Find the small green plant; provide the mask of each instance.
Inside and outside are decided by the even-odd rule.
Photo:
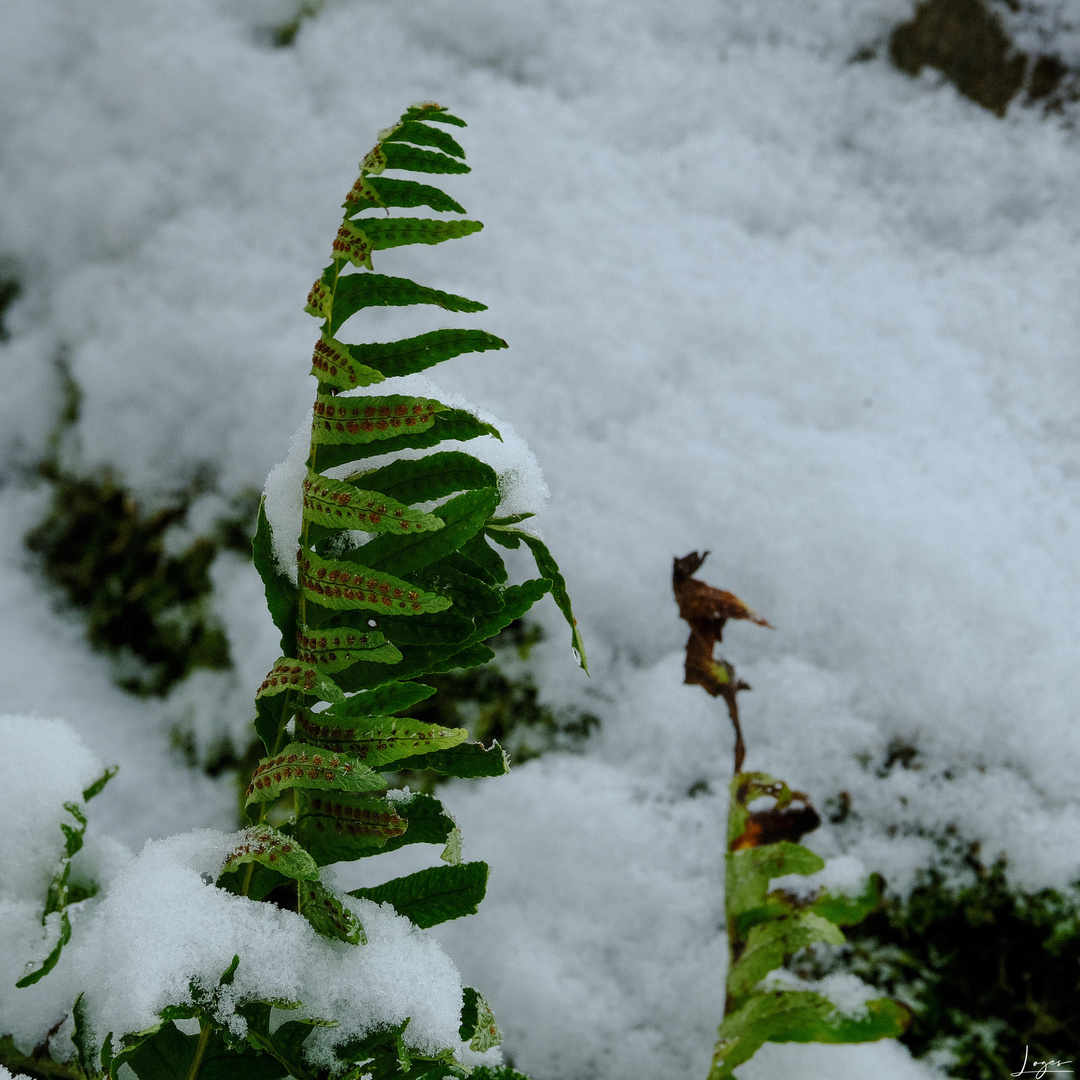
[[[859,896],[834,895],[826,889],[798,889],[770,887],[774,878],[814,874],[826,868],[823,859],[797,841],[821,822],[806,795],[761,772],[742,772],[746,751],[737,705],[737,693],[748,689],[729,662],[713,655],[728,619],[742,619],[769,626],[733,594],[712,587],[693,576],[707,555],[694,552],[674,561],[673,586],[680,613],[692,628],[686,648],[685,683],[702,686],[711,696],[724,699],[735,733],[735,771],[730,790],[725,885],[729,961],[725,1007],[708,1080],[726,1080],[766,1042],[853,1043],[899,1036],[909,1021],[908,1008],[887,998],[852,1000],[852,985],[844,986],[837,1001],[838,987],[796,979],[784,966],[803,950],[820,943],[838,946],[845,941],[841,926],[858,923],[880,904],[881,880],[872,876]]]

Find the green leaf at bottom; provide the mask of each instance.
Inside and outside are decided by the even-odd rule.
[[[755,994],[739,1009],[727,1016],[722,1023],[708,1080],[730,1080],[733,1069],[748,1060],[766,1042],[856,1043],[898,1037],[908,1024],[911,1014],[906,1007],[891,999],[880,998],[867,1001],[861,1013],[845,1014],[829,999],[814,991],[777,990]]]

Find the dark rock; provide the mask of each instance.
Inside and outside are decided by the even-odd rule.
[[[1049,105],[1070,71],[1058,57],[1050,55],[1028,55],[1016,48],[999,16],[986,0],[922,0],[912,20],[896,28],[889,41],[889,56],[897,67],[915,77],[927,66],[939,71],[967,97],[999,116],[1003,116],[1011,103],[1022,91],[1027,102],[1042,101]]]

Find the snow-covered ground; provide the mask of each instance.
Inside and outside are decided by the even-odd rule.
[[[682,625],[670,593],[671,557],[711,548],[701,577],[739,595],[778,629],[732,625],[724,650],[755,690],[742,698],[749,767],[780,775],[818,802],[848,791],[854,818],[811,838],[822,854],[852,854],[901,889],[933,853],[925,834],[952,823],[1027,887],[1060,886],[1080,875],[1079,621],[1080,609],[1080,143],[1067,123],[1016,107],[1000,121],[930,74],[914,81],[888,65],[882,42],[913,6],[904,0],[331,0],[286,49],[269,48],[265,31],[295,10],[286,0],[1,1],[0,40],[0,256],[17,266],[26,291],[7,316],[12,338],[0,347],[0,598],[0,712],[68,718],[92,752],[122,771],[93,805],[95,826],[138,850],[147,838],[200,827],[233,828],[233,791],[183,768],[168,747],[173,724],[194,725],[204,742],[248,724],[251,693],[278,652],[254,572],[233,554],[216,564],[217,607],[230,632],[236,675],[198,675],[161,704],[126,697],[30,568],[21,540],[48,497],[18,479],[42,455],[61,400],[54,359],[63,353],[84,396],[77,437],[84,466],[107,466],[148,497],[215,463],[224,495],[262,484],[311,404],[308,364],[316,323],[301,310],[339,220],[339,205],[376,133],[415,100],[437,100],[470,122],[462,137],[473,172],[446,185],[487,228],[449,246],[386,252],[378,268],[486,301],[491,311],[456,322],[498,332],[512,349],[448,361],[435,378],[509,422],[538,455],[552,494],[540,524],[565,573],[590,653],[592,679],[576,671],[557,611],[540,612],[550,634],[534,655],[546,699],[599,713],[604,724],[580,757],[546,755],[501,780],[447,788],[471,857],[490,861],[493,879],[482,913],[439,932],[466,979],[490,997],[517,1065],[541,1080],[688,1080],[705,1075],[723,995],[720,870],[730,734],[717,704],[681,681]],[[894,1080],[933,1074],[894,1043],[865,1047],[775,1047],[740,1071],[748,1080],[872,1074]],[[401,335],[414,320],[401,312],[373,315],[353,332],[363,341]],[[919,768],[877,773],[891,743],[917,747]]]

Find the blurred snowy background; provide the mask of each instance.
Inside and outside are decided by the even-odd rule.
[[[721,859],[731,733],[718,704],[680,681],[684,633],[670,591],[671,557],[711,548],[702,577],[739,595],[777,628],[732,625],[724,652],[755,689],[742,700],[750,769],[763,769],[808,792],[832,819],[808,841],[824,855],[854,855],[902,894],[935,859],[947,828],[991,863],[1001,854],[1016,889],[1062,888],[1080,876],[1080,628],[1080,151],[1068,91],[1080,6],[1065,1],[1009,12],[1003,25],[1026,53],[1011,93],[980,105],[930,67],[914,78],[890,58],[890,35],[913,16],[910,0],[333,0],[286,32],[296,0],[2,1],[0,18],[0,293],[7,302],[0,346],[0,712],[67,718],[96,756],[122,770],[94,807],[95,827],[131,845],[193,827],[235,828],[235,775],[198,767],[224,745],[247,746],[253,691],[278,653],[258,579],[241,553],[221,545],[207,571],[232,666],[198,668],[157,697],[126,693],[117,661],[90,647],[81,615],[59,602],[23,539],[48,516],[60,478],[103,476],[148,513],[189,500],[162,542],[183,553],[259,488],[311,406],[310,352],[317,325],[302,309],[362,155],[409,102],[434,99],[469,121],[461,138],[474,172],[445,185],[487,228],[450,246],[386,253],[379,268],[485,301],[490,311],[465,321],[505,337],[511,350],[450,360],[436,378],[506,421],[536,452],[552,494],[539,524],[563,568],[590,653],[592,679],[578,672],[553,604],[529,664],[544,701],[596,714],[602,723],[576,754],[549,752],[501,780],[446,788],[472,857],[493,866],[482,912],[439,933],[465,977],[490,997],[516,1065],[541,1080],[687,1080],[704,1076],[723,1002]],[[937,1075],[897,1043],[862,1048],[775,1047],[739,1072],[748,1079]],[[348,332],[363,341],[401,335],[407,319],[377,314]]]

